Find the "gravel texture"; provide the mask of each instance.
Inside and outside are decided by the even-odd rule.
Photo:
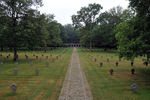
[[[63,87],[62,87],[60,95],[58,100],[93,100],[93,97],[90,90],[88,83],[86,79],[85,74],[81,65],[78,55],[76,48],[74,48],[71,58],[68,68],[65,78],[64,82],[63,83]]]

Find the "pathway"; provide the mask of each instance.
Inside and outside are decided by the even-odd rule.
[[[59,95],[59,100],[93,100],[93,99],[88,83],[86,79],[85,74],[81,65],[78,55],[76,48],[74,48],[71,58],[70,63],[68,67],[68,68],[65,78],[62,89],[61,90],[60,97]]]

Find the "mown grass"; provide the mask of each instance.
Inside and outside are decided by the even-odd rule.
[[[1,57],[0,58],[0,63],[2,60],[4,64],[2,67],[0,64],[0,100],[57,100],[59,96],[59,95],[63,82],[67,69],[71,57],[72,51],[74,49],[70,48],[65,54],[64,51],[68,48],[63,49],[64,48],[59,49],[56,49],[52,51],[49,51],[46,53],[40,51],[26,52],[26,56],[27,54],[30,60],[30,62],[29,63],[25,56],[25,52],[22,52],[18,53],[19,57],[18,66],[16,66],[14,61],[12,61],[13,57],[13,55],[11,52],[5,53],[7,52],[0,52],[0,54],[4,55]],[[14,83],[17,85],[17,92],[16,94],[12,94],[12,92],[10,86],[13,82]],[[18,74],[16,75],[14,74],[14,70],[15,68],[18,69]],[[39,75],[37,76],[35,72],[36,69],[39,69]],[[9,59],[6,59],[7,54],[8,55],[9,53],[10,55]],[[38,55],[38,59],[37,59],[34,57],[33,56],[34,53],[37,57]],[[46,62],[49,62],[49,67],[46,66]],[[60,56],[58,55],[61,54],[61,57],[58,57],[58,59],[56,59],[56,56]],[[33,62],[33,66],[30,66],[30,63]],[[55,61],[53,63],[52,60],[54,57]],[[40,62],[40,58],[42,58],[42,62]],[[46,59],[46,56],[48,56],[48,59]],[[4,60],[5,58],[6,60],[6,62],[4,62]],[[49,55],[52,54],[52,57]],[[43,54],[44,56],[41,55]]]
[[[88,82],[90,86],[91,90],[94,100],[150,100],[150,69],[149,65],[147,68],[143,63],[142,58],[136,58],[134,61],[134,66],[131,66],[131,61],[129,61],[122,59],[120,63],[119,60],[117,53],[113,52],[103,52],[105,51],[97,52],[88,52],[89,51],[85,49],[83,50],[87,52],[86,53],[82,52],[81,49],[78,49],[79,56],[87,78]],[[131,85],[133,84],[137,84],[138,86],[137,93],[132,93],[131,89]],[[134,68],[135,70],[135,74],[133,75],[131,75],[131,69]],[[113,69],[114,71],[113,75],[110,75],[110,69]],[[119,64],[117,68],[115,64],[118,60]],[[100,67],[100,62],[103,62],[103,67]],[[95,57],[97,60],[97,62],[94,61]],[[106,59],[110,59],[108,63]],[[93,56],[93,59],[91,59],[91,56]],[[100,57],[103,56],[103,59]],[[113,56],[113,58],[110,57]],[[90,57],[89,55],[90,53]]]

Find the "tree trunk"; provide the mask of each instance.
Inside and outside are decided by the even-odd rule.
[[[92,52],[92,39],[90,39],[90,52]]]
[[[45,45],[44,48],[44,52],[47,52],[46,47]]]
[[[1,51],[3,51],[3,46],[1,46]]]

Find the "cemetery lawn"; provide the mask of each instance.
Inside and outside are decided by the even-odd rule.
[[[121,62],[119,62],[119,59],[117,53],[113,52],[103,52],[105,51],[97,52],[88,52],[87,49],[83,49],[87,53],[82,52],[81,49],[78,49],[79,57],[81,62],[89,84],[94,100],[150,100],[150,64],[147,68],[143,63],[142,58],[139,57],[134,60],[134,64],[135,65],[131,66],[131,61],[129,61],[121,59]],[[137,93],[132,93],[131,89],[131,85],[133,84],[137,84],[138,86]],[[134,68],[135,70],[135,74],[133,75],[131,75],[131,69]],[[113,69],[114,71],[113,75],[110,75],[110,69]],[[100,66],[100,62],[103,62],[103,66],[101,68]],[[119,64],[117,68],[115,64],[117,62],[117,60]],[[97,60],[97,62],[94,61],[95,57]],[[109,57],[109,62],[107,62],[107,60]],[[93,59],[91,59],[91,56],[93,56]],[[103,56],[103,59],[101,59],[101,56]],[[99,54],[99,56],[96,55]],[[113,58],[110,57],[113,56]],[[89,55],[90,53],[90,57]],[[107,58],[106,56],[107,54]]]
[[[14,61],[12,61],[13,57],[13,53],[0,52],[1,55],[2,53],[2,58],[0,55],[0,62],[2,62],[3,60],[3,65],[0,65],[0,100],[57,100],[59,96],[65,76],[70,60],[73,48],[71,48],[66,52],[64,51],[68,49],[69,48],[61,48],[50,51],[46,51],[48,52],[44,54],[43,52],[39,51],[26,52],[26,55],[29,57],[30,61],[29,63],[25,56],[25,52],[22,52],[18,53],[19,57],[18,66],[16,66]],[[12,83],[15,83],[17,86],[17,92],[16,94],[12,94],[12,91],[10,87]],[[14,71],[15,67],[18,71],[18,75],[14,75]],[[36,75],[35,70],[38,69],[39,69],[39,75]],[[10,55],[9,59],[7,59],[6,58],[6,57],[9,53]],[[33,57],[33,54],[36,54],[34,55],[39,57],[38,58],[37,60],[36,57]],[[47,61],[49,64],[49,66],[47,68],[46,63]],[[33,62],[33,66],[30,65],[31,62]],[[53,57],[55,59],[54,62],[52,61]],[[40,63],[40,58],[42,58],[42,60]],[[7,60],[4,63],[4,58],[5,59]],[[59,57],[59,54],[61,54],[61,57]],[[46,59],[46,56],[48,56],[48,59]],[[58,56],[58,59],[56,59],[56,56]],[[49,55],[52,54],[52,57]],[[44,56],[41,55],[43,54]]]

